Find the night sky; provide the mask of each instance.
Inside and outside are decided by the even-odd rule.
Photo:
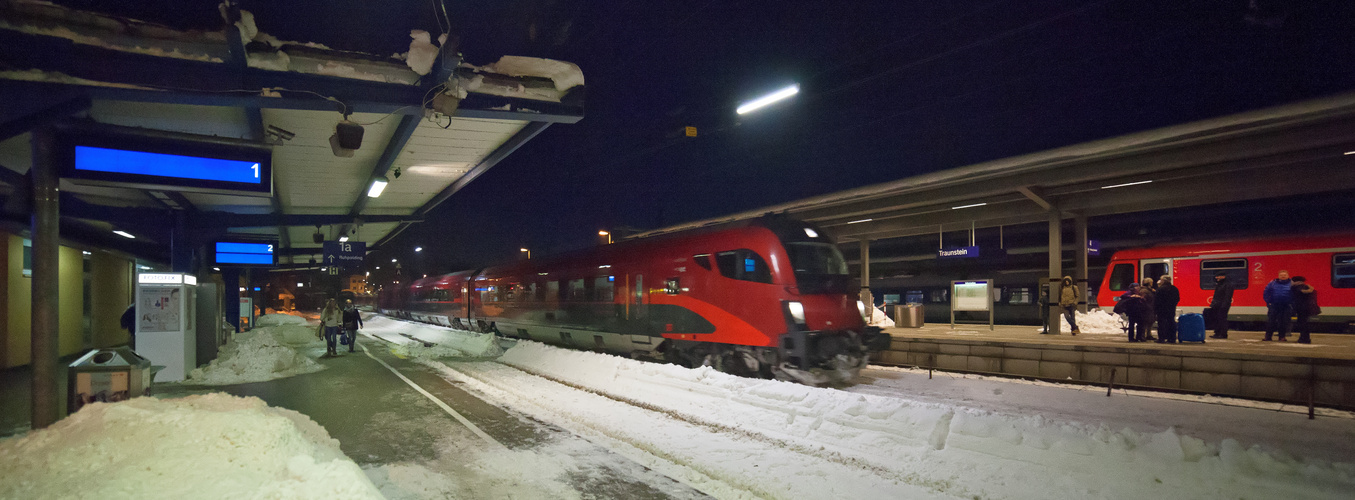
[[[598,243],[598,229],[654,228],[1046,149],[1348,91],[1355,86],[1355,2],[1286,0],[916,1],[473,1],[447,1],[453,31],[468,62],[485,65],[506,54],[554,58],[579,64],[587,81],[586,118],[577,124],[553,126],[387,245],[387,251],[422,272],[441,272],[516,259],[522,246],[539,256]],[[408,29],[439,30],[431,0],[244,2],[262,30],[283,39],[322,42],[334,48],[385,54],[408,51]],[[144,18],[168,17],[214,25],[215,2],[185,4],[166,0],[139,4]],[[754,114],[736,118],[737,103],[791,83],[801,84],[800,96]],[[682,137],[683,126],[698,126],[698,138]],[[426,249],[417,261],[411,249],[418,244]]]

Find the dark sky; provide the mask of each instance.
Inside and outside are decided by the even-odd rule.
[[[579,64],[587,81],[587,118],[574,125],[555,125],[439,207],[427,221],[404,232],[387,249],[410,264],[414,245],[425,246],[423,270],[439,272],[515,259],[520,246],[544,254],[595,244],[598,229],[659,227],[989,160],[1352,90],[1355,79],[1355,2],[1314,0],[890,1],[648,0],[643,1],[447,0],[447,11],[467,62],[484,65],[505,54],[554,58]],[[432,0],[253,1],[242,4],[256,14],[259,28],[283,39],[321,42],[336,48],[384,54],[407,51],[409,28],[438,31]],[[174,13],[211,22],[216,3],[161,0],[138,4],[148,19]],[[739,119],[733,112],[739,101],[796,82],[803,90],[795,99]],[[682,126],[699,127],[695,140],[679,136]]]

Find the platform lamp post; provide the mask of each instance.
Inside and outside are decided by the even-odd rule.
[[[529,249],[525,248],[520,248],[520,252],[525,254],[527,259],[530,260],[531,257],[531,253]]]
[[[597,232],[599,236],[605,236],[607,240],[607,244],[612,244],[613,242],[611,234],[609,231],[601,230]]]

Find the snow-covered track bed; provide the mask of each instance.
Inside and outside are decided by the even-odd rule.
[[[445,377],[496,402],[588,438],[639,463],[718,498],[944,498],[973,497],[952,484],[854,459],[825,447],[808,446],[796,441],[744,430],[705,418],[590,387],[584,387],[545,375],[493,362],[443,364],[426,362],[442,371]]]

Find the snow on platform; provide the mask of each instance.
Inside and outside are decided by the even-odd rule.
[[[81,498],[198,499],[284,498],[289,499],[377,499],[384,498],[360,468],[339,451],[339,443],[308,417],[290,410],[270,407],[257,398],[243,398],[218,393],[174,399],[137,398],[120,403],[93,403],[48,428],[0,441],[0,498],[49,499]]]
[[[323,370],[325,367],[314,360],[324,345],[324,341],[316,336],[316,326],[306,324],[303,318],[284,315],[268,315],[263,318],[278,316],[301,319],[301,324],[289,320],[269,322],[277,326],[266,326],[233,335],[226,345],[221,348],[218,357],[205,366],[192,370],[184,383],[200,385],[226,385],[265,381]]]

